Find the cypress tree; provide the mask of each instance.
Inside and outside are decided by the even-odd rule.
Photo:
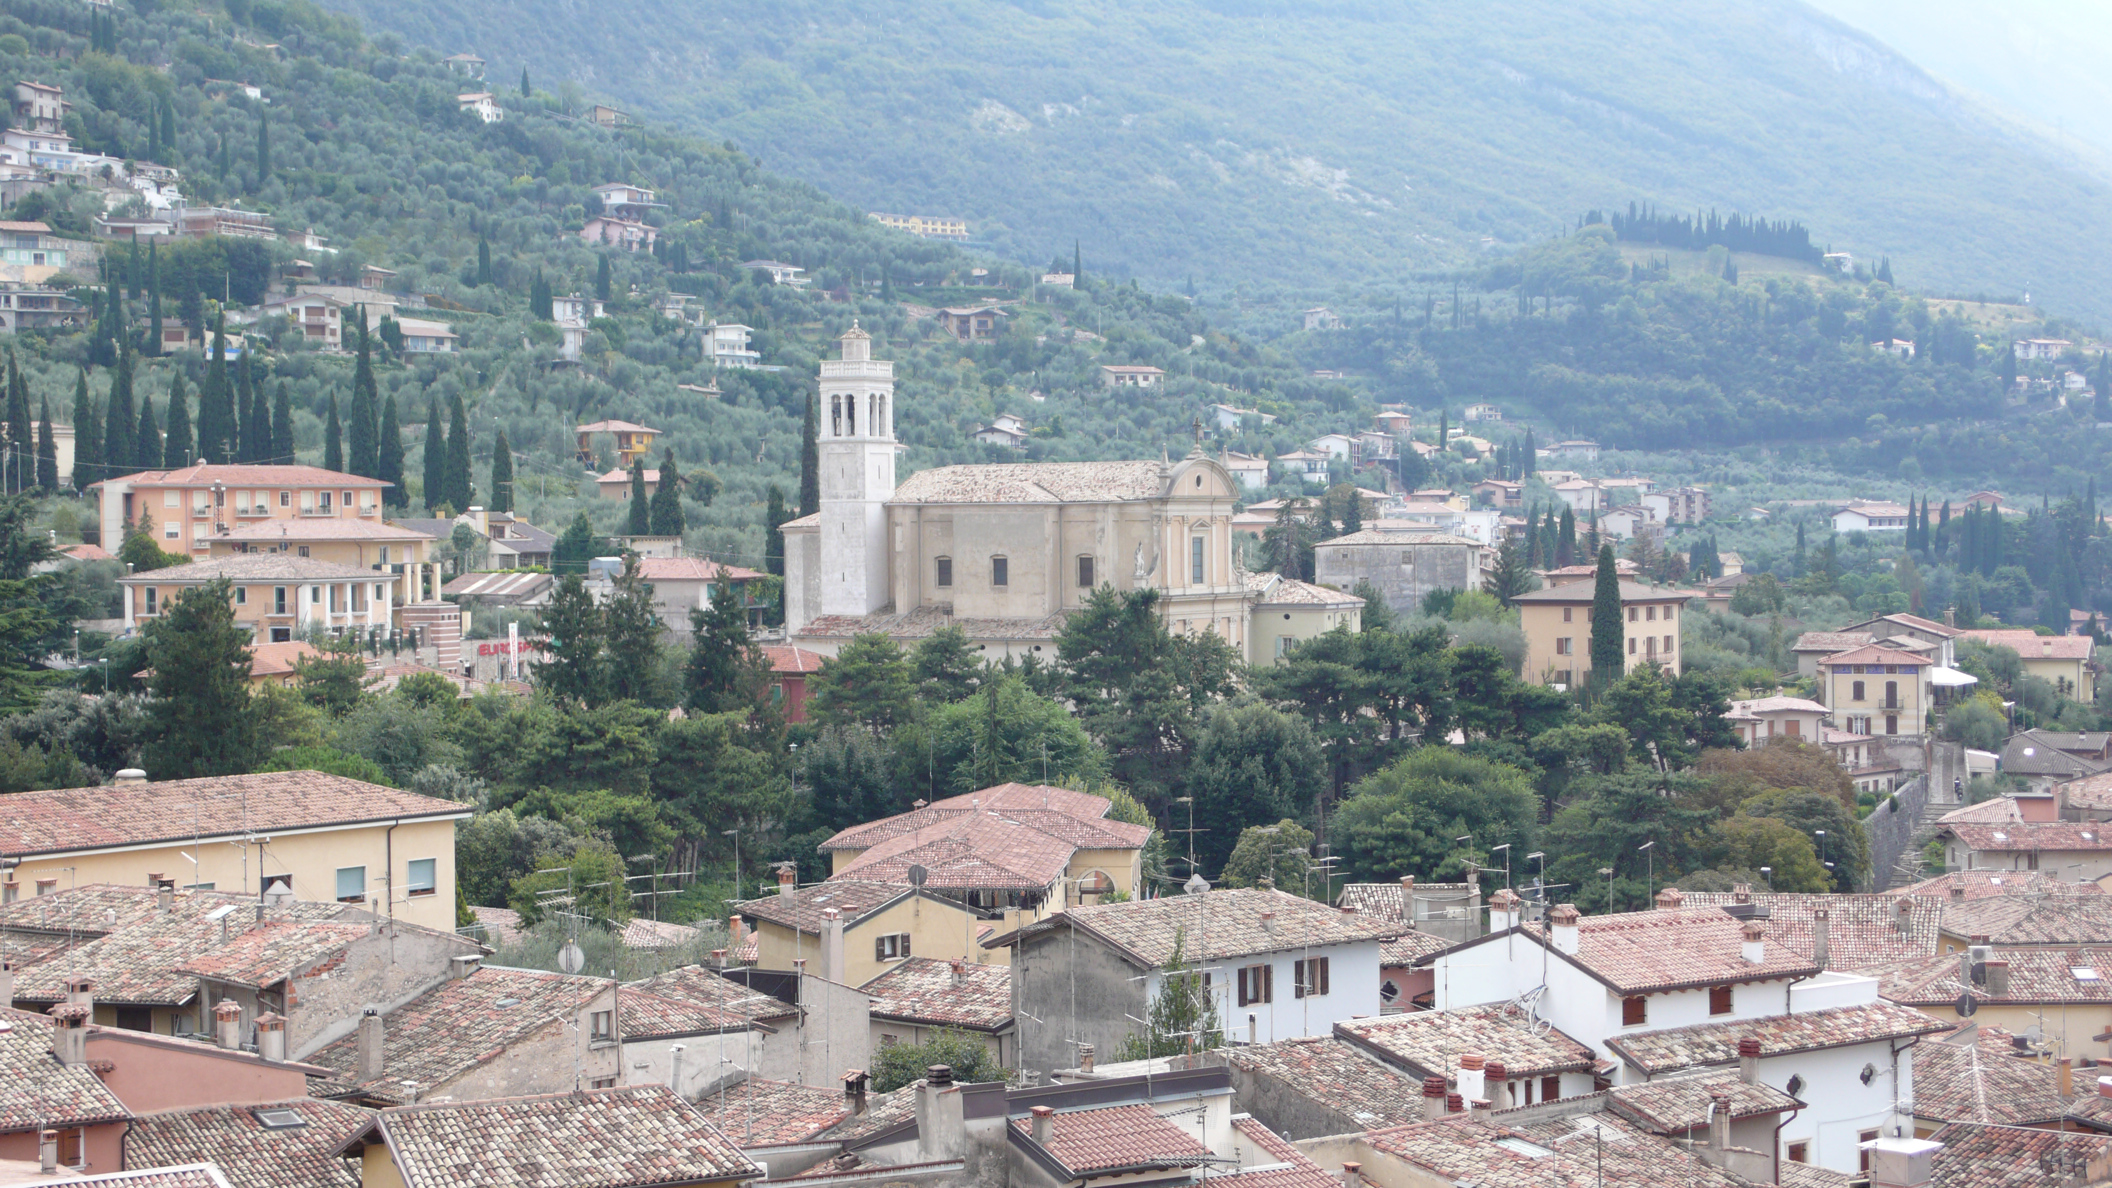
[[[1540,509],[1536,506],[1529,510],[1523,531],[1527,549],[1525,562],[1528,568],[1538,569],[1547,567],[1541,554]]]
[[[257,133],[257,146],[258,188],[262,189],[269,180],[272,172],[268,114],[260,109]]]
[[[172,103],[165,102],[160,113],[160,137],[164,155],[164,163],[175,164],[178,158],[176,143],[175,117]],[[150,255],[153,246],[150,241]]]
[[[378,477],[377,392],[371,356],[371,336],[367,328],[364,308],[356,310],[359,323],[359,339],[347,435],[348,461],[352,473],[365,477]]]
[[[341,427],[336,396],[333,389],[328,398],[325,447],[323,469],[344,474],[344,453]]]
[[[272,424],[272,453],[269,462],[276,465],[291,465],[296,463],[296,447],[289,393],[287,383],[283,379],[278,386],[273,407]]]
[[[818,440],[818,396],[809,392],[802,434],[800,491],[799,496],[799,516],[814,515],[819,509]]]
[[[250,352],[245,350],[237,367],[236,397],[234,403],[235,421],[238,427],[234,448],[231,452],[235,460],[246,464],[263,461],[263,452],[268,446],[268,433],[259,435],[257,421],[257,398],[253,377]]]
[[[1806,561],[1806,537],[1805,524],[1800,521],[1797,525],[1794,559],[1797,575],[1801,577],[1805,573]]]
[[[601,254],[599,261],[596,280],[596,296],[601,301],[606,302],[612,299],[613,276],[609,257],[605,254]]]
[[[172,377],[168,400],[162,466],[167,469],[178,469],[188,466],[195,457],[192,435],[192,425],[188,406],[189,400],[180,372],[176,372]]]
[[[91,484],[102,479],[102,461],[100,420],[87,384],[85,368],[78,368],[71,420],[75,429],[75,456],[71,482],[76,491],[84,491]]]
[[[1082,291],[1085,287],[1085,276],[1082,269],[1082,253],[1079,241],[1074,238],[1074,262],[1073,266],[1074,288]]]
[[[1590,625],[1589,650],[1593,683],[1602,685],[1618,679],[1624,671],[1625,655],[1625,628],[1615,556],[1612,544],[1601,545],[1598,557]]]
[[[1916,498],[1910,495],[1908,504],[1904,540],[1907,550],[1912,551],[1918,548],[1918,506]]]
[[[200,392],[197,422],[197,460],[216,464],[228,461],[231,430],[228,413],[231,397],[226,355],[225,318],[224,310],[214,325],[212,350],[209,355],[206,376]]]
[[[156,469],[161,465],[163,445],[159,428],[155,417],[152,399],[150,393],[139,400],[140,414],[135,436],[135,470],[142,471]]]
[[[32,433],[26,387],[14,352],[9,350],[6,373],[6,430],[8,441],[7,487],[11,493],[29,489],[34,484],[35,445]]]
[[[1565,503],[1562,513],[1556,552],[1556,562],[1558,566],[1568,566],[1574,564],[1577,550],[1576,526],[1573,509]]]
[[[37,451],[37,485],[44,494],[56,494],[58,487],[57,458],[54,427],[51,419],[48,394],[40,399]]]
[[[158,259],[158,242],[150,238],[147,264],[151,325],[151,337],[146,350],[147,355],[158,357],[162,354],[163,324],[162,298]]]
[[[633,536],[649,535],[651,522],[649,500],[641,454],[633,459],[630,480],[630,496],[628,510],[627,533]]]
[[[509,441],[502,427],[496,435],[490,471],[490,491],[486,503],[493,512],[511,512],[513,508],[513,468]]]
[[[657,487],[652,497],[650,507],[650,529],[653,536],[681,536],[686,526],[681,505],[680,478],[671,449],[664,454]]]
[[[451,398],[449,432],[447,442],[445,479],[447,501],[459,512],[468,508],[474,500],[471,467],[469,433],[466,420],[466,411],[459,392]]]
[[[120,355],[117,367],[113,369],[111,389],[106,405],[106,415],[103,439],[103,457],[110,477],[128,473],[137,454],[135,436],[137,411],[134,403],[129,351]]]
[[[478,259],[476,277],[476,283],[479,287],[491,285],[492,281],[490,247],[486,237],[480,233],[478,248]]]
[[[533,92],[530,84],[529,73],[524,65],[521,75],[520,86],[520,93],[523,98],[532,98]]]
[[[391,485],[384,489],[383,502],[391,507],[408,507],[408,497],[405,487],[402,439],[397,399],[393,393],[383,404],[377,450],[377,472],[375,477]]]
[[[446,443],[437,396],[429,399],[429,416],[423,447],[423,501],[426,509],[433,509],[446,502]]]

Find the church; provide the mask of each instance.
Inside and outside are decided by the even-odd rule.
[[[1051,661],[1063,619],[1098,587],[1157,589],[1170,632],[1217,632],[1255,664],[1280,655],[1288,639],[1311,637],[1342,623],[1359,628],[1362,599],[1271,574],[1249,574],[1240,563],[1231,521],[1240,484],[1218,461],[1197,450],[1182,460],[956,465],[925,470],[896,485],[892,362],[872,359],[870,336],[855,325],[840,339],[840,358],[820,362],[818,446],[820,501],[819,512],[784,523],[786,641],[830,656],[859,633],[882,632],[908,645],[948,625],[959,626],[989,659],[1038,654]]]

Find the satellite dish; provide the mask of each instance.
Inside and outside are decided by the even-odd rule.
[[[1961,1018],[1968,1018],[1977,1012],[1977,1004],[1970,992],[1962,992],[1955,1005],[1956,1014]]]
[[[1210,888],[1210,883],[1197,873],[1192,875],[1183,885],[1184,893],[1192,895],[1207,892]]]
[[[928,869],[921,865],[912,865],[907,872],[907,878],[912,887],[921,887],[925,885],[928,878]]]
[[[568,941],[558,954],[558,964],[563,972],[576,975],[582,971],[586,962],[586,956],[581,948],[574,942]]]

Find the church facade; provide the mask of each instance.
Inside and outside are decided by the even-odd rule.
[[[1158,589],[1168,630],[1182,634],[1214,631],[1252,658],[1249,639],[1260,583],[1240,566],[1231,521],[1240,483],[1219,463],[1198,451],[1181,460],[967,465],[933,468],[895,485],[892,364],[871,359],[871,338],[855,327],[841,339],[841,358],[821,363],[819,443],[821,509],[784,525],[787,641],[830,655],[857,634],[879,631],[908,643],[955,624],[991,659],[1036,654],[1050,660],[1063,619],[1098,587]],[[1329,592],[1349,616],[1352,597]]]

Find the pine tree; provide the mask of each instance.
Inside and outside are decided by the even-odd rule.
[[[446,443],[437,396],[429,400],[429,416],[423,447],[423,503],[428,510],[439,507],[446,502]]]
[[[628,534],[635,536],[650,535],[651,522],[649,498],[642,454],[634,457],[631,469],[627,529]]]
[[[509,441],[502,427],[497,431],[490,471],[490,490],[486,504],[494,512],[511,512],[513,508],[513,465]]]
[[[76,491],[85,491],[89,485],[103,478],[100,420],[87,384],[85,367],[77,370],[77,383],[73,401],[72,420],[75,430],[75,456],[71,482]]]
[[[650,503],[650,535],[661,536],[682,536],[686,526],[681,501],[681,481],[672,451],[664,454],[657,485]]]
[[[377,451],[377,472],[374,477],[390,485],[384,489],[383,502],[392,507],[405,508],[409,506],[405,485],[403,444],[396,396],[392,393],[383,404]],[[498,510],[510,510],[510,506]]]
[[[162,464],[165,469],[179,469],[189,466],[195,458],[191,416],[188,408],[189,400],[180,370],[172,373],[168,399]]]
[[[158,258],[158,243],[150,238],[149,243],[147,267],[151,325],[151,336],[146,349],[148,355],[158,357],[163,353],[163,318],[161,285]]]
[[[450,400],[450,424],[447,442],[445,481],[447,501],[459,512],[467,509],[474,501],[471,465],[469,431],[467,426],[466,411],[461,395],[457,393]]]
[[[139,399],[140,414],[135,436],[135,455],[134,468],[139,471],[153,470],[161,464],[163,445],[150,394]]]
[[[1589,651],[1593,681],[1602,685],[1618,679],[1625,670],[1625,627],[1614,547],[1609,543],[1601,546],[1597,561],[1594,596],[1590,622]]]
[[[367,328],[365,315],[362,307],[357,313],[359,324],[359,341],[347,431],[348,461],[352,473],[366,477],[376,477],[378,469],[377,414],[376,404],[378,396],[371,355],[371,335]]]
[[[337,473],[344,473],[344,448],[336,394],[334,390],[329,393],[328,401],[323,469]]]
[[[799,497],[799,516],[812,515],[819,511],[818,416],[818,397],[810,392],[807,397],[806,413],[802,433],[801,462],[801,477]]]
[[[44,494],[56,494],[59,486],[55,434],[50,412],[48,395],[41,398],[38,428],[37,457],[37,486]]]

